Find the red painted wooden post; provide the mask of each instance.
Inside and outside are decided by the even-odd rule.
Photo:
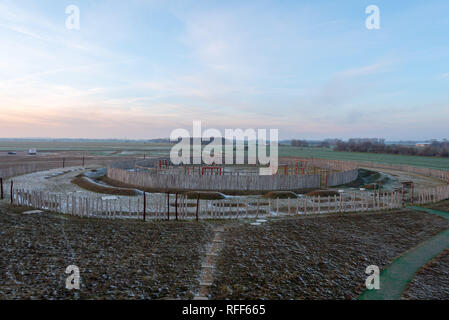
[[[11,204],[13,204],[13,180],[11,180],[10,192],[10,196]]]
[[[175,206],[175,215],[177,221],[178,219],[178,193],[176,193]]]
[[[3,183],[3,178],[0,178],[0,190],[1,188],[0,192],[1,194],[1,199],[4,199]]]
[[[144,190],[143,199],[143,220],[145,223],[146,219],[146,193]]]
[[[199,204],[200,196],[198,193],[197,199],[196,214],[196,221],[200,220],[199,219]]]

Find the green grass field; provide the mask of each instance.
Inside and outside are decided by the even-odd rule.
[[[412,156],[385,154],[362,153],[352,152],[338,152],[328,148],[305,148],[285,146],[279,146],[279,156],[283,157],[288,156],[315,158],[321,158],[334,160],[363,161],[371,161],[381,163],[394,164],[398,164],[437,169],[444,170],[449,170],[449,158],[432,157]]]
[[[133,155],[141,155],[144,153],[150,156],[168,156],[172,145],[161,143],[135,141],[72,141],[0,141],[0,151],[26,151],[30,148],[37,148],[38,152],[85,151],[89,155],[105,156],[110,155],[115,152],[114,156]],[[449,158],[395,155],[389,154],[380,154],[349,152],[336,152],[329,148],[323,148],[313,147],[305,148],[286,146],[279,146],[279,156],[282,157],[290,156],[339,160],[366,161],[371,161],[380,163],[409,165],[420,167],[426,167],[436,169],[449,170]],[[116,152],[121,150],[121,154]]]
[[[76,141],[0,141],[0,151],[26,151],[30,148],[36,148],[40,152],[83,151],[89,152],[93,155],[108,155],[113,152],[122,151],[126,153],[164,153],[168,154],[171,147],[171,145],[162,143],[152,143],[137,141],[124,142],[124,141]]]

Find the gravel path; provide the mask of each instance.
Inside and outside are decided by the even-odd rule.
[[[211,288],[212,298],[250,299],[355,299],[364,288],[366,276],[365,270],[368,265],[377,265],[382,269],[400,254],[437,234],[441,231],[449,227],[449,222],[441,217],[413,211],[398,211],[372,214],[350,214],[315,217],[303,217],[277,220],[272,220],[261,226],[242,225],[233,227],[225,234],[225,243],[217,262],[217,270],[215,280]]]
[[[199,290],[199,271],[201,267],[201,261],[206,251],[206,245],[214,235],[209,224],[190,222],[158,222],[116,221],[93,219],[83,219],[46,213],[23,215],[24,208],[13,208],[0,203],[0,273],[2,277],[0,284],[0,299],[134,299],[193,298],[194,293]],[[66,267],[73,264],[80,268],[81,280],[81,289],[69,291],[65,287],[65,282],[68,275],[64,273]]]

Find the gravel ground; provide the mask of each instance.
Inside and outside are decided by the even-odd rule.
[[[415,299],[434,300],[436,299],[449,300],[449,250],[447,250],[418,271],[414,278],[409,284],[403,295],[403,299]]]
[[[400,254],[449,227],[449,222],[442,217],[414,211],[399,211],[386,213],[336,215],[316,217],[302,217],[286,219],[272,220],[261,226],[243,225],[230,227],[225,234],[225,245],[217,261],[217,270],[215,280],[211,289],[212,298],[223,299],[354,299],[363,291],[366,277],[365,270],[368,265],[377,265],[382,269]]]
[[[204,223],[180,222],[156,222],[118,221],[91,219],[83,219],[46,213],[23,215],[24,208],[13,208],[0,204],[0,299],[136,299],[191,298],[198,288],[199,272],[207,244],[213,235],[210,225]],[[73,264],[80,268],[81,289],[69,291],[65,287],[65,282],[68,275],[64,273],[66,267]]]

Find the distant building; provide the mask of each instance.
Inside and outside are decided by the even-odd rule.
[[[36,155],[37,153],[37,149],[35,148],[30,148],[28,152],[29,155]]]
[[[416,147],[421,147],[421,148],[431,145],[431,143],[416,143]]]

